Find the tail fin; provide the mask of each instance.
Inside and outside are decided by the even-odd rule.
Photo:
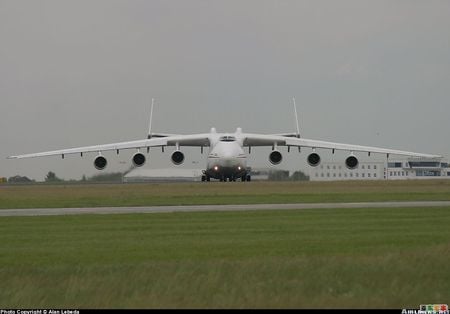
[[[148,134],[148,139],[151,139],[152,137],[152,132],[151,134],[152,128],[152,120],[153,114],[154,102],[154,98],[152,98],[151,110],[150,114],[150,118]]]
[[[296,104],[295,97],[293,97],[294,114],[295,118],[296,126],[296,137],[299,138],[301,137],[300,134],[299,122],[298,117]]]

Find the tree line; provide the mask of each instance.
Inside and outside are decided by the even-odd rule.
[[[57,183],[61,182],[70,183],[85,183],[106,182],[110,182],[114,183],[121,182],[123,177],[126,173],[118,172],[99,174],[89,177],[84,174],[80,180],[75,180],[73,179],[69,180],[65,180],[57,176],[55,172],[49,171],[44,179],[45,183]],[[36,181],[25,176],[16,175],[8,178],[0,178],[0,183],[12,183],[10,184],[18,183],[23,184],[36,182]]]
[[[123,176],[127,174],[130,171],[122,172],[117,172],[97,174],[90,177],[83,175],[80,180],[65,180],[57,176],[55,172],[49,171],[44,179],[45,183],[93,183],[101,182],[110,183],[119,183],[123,182]],[[289,171],[281,170],[273,170],[269,172],[268,181],[309,181],[309,177],[301,171],[296,171],[291,175],[289,175]],[[25,176],[18,175],[13,177],[5,178],[0,178],[0,183],[22,184],[31,183],[35,183],[36,181]]]

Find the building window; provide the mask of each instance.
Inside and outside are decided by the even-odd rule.
[[[362,165],[362,169],[365,169],[365,167],[366,166]]]
[[[330,177],[330,173],[327,173],[327,177]]]
[[[358,178],[359,177],[359,173],[356,173],[355,176],[356,177]]]
[[[421,161],[417,162],[409,162],[409,166],[413,168],[416,167],[429,167],[427,168],[434,167],[440,167],[440,163],[438,162],[432,162]]]
[[[374,169],[376,170],[377,169],[377,165],[374,165]]]
[[[333,167],[334,171],[336,168],[335,164]]]
[[[373,176],[375,178],[378,176],[376,175],[378,174],[374,173]]]
[[[338,175],[340,178],[342,176],[340,172]]]
[[[350,173],[350,177],[353,178],[353,173]],[[450,176],[450,175],[449,174],[449,176]]]
[[[371,176],[371,174],[369,172],[368,175],[369,179]]]
[[[333,177],[336,177],[336,173],[333,173]]]
[[[369,169],[370,171],[371,167],[370,164],[369,166],[368,164],[367,169]]]
[[[365,176],[365,174],[363,172],[362,175],[363,179]]]
[[[321,177],[324,177],[324,173],[321,173]]]

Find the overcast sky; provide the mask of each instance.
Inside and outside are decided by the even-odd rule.
[[[10,155],[146,138],[151,97],[156,98],[154,131],[177,133],[204,133],[214,126],[220,131],[233,132],[238,126],[249,132],[273,133],[294,131],[291,97],[296,96],[303,136],[309,138],[406,150],[450,156],[450,1],[444,0],[343,0],[337,1],[265,0],[178,0],[78,0],[74,1],[54,0],[0,0],[0,176],[25,175],[41,181],[50,169],[60,177],[80,179],[83,174],[90,175],[97,173],[91,164],[95,155],[45,158],[28,160],[5,160]],[[279,169],[305,168],[306,151],[288,154]],[[124,170],[130,166],[130,154],[109,155],[108,171]],[[171,167],[170,153],[151,150],[149,167]],[[186,168],[204,167],[206,155],[200,155],[199,150],[187,149]],[[250,166],[269,166],[267,149],[256,149],[249,158]],[[346,154],[334,156],[342,161]]]

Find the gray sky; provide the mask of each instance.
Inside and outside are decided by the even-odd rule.
[[[291,98],[295,95],[299,108],[302,136],[310,138],[415,151],[449,156],[450,112],[450,1],[394,0],[343,0],[339,1],[263,0],[191,0],[187,1],[115,0],[40,1],[0,0],[0,176],[25,175],[42,181],[49,169],[61,177],[79,179],[83,175],[97,174],[91,163],[95,155],[67,157],[64,161],[57,157],[15,161],[5,160],[8,155],[34,152],[146,138],[151,97],[156,98],[154,131],[175,133],[204,133],[214,126],[220,131],[233,132],[237,126],[249,132],[273,133],[294,131]],[[110,155],[108,171],[124,170],[130,166],[130,154]],[[286,155],[281,169],[305,168],[306,153]],[[151,152],[149,167],[171,167],[170,153]],[[186,167],[203,166],[206,156],[193,149],[186,149]],[[267,149],[256,149],[249,159],[251,166],[269,166]],[[346,154],[338,154],[335,159],[342,161]]]

